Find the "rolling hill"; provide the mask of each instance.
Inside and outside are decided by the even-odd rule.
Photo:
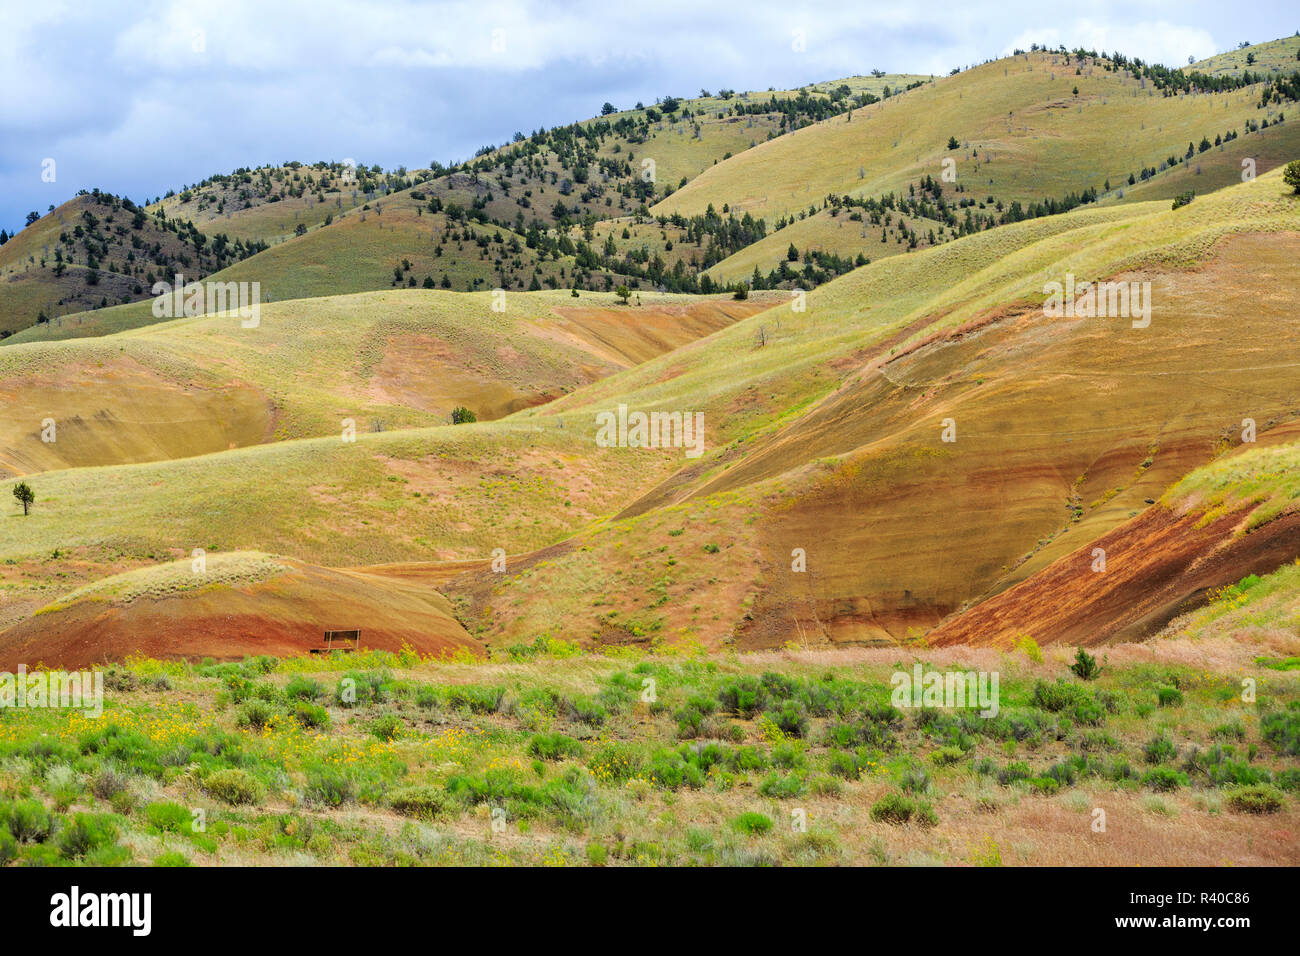
[[[879,74],[765,94],[724,92],[694,99],[675,99],[523,136],[498,148],[486,148],[471,162],[423,170],[383,172],[376,167],[292,163],[218,174],[147,205],[148,222],[177,233],[202,250],[211,234],[214,248],[243,255],[266,249],[248,268],[222,271],[215,279],[258,282],[273,300],[419,286],[463,290],[579,287],[608,290],[618,285],[696,292],[705,254],[668,256],[664,265],[641,255],[645,244],[633,236],[646,205],[713,165],[757,144],[844,111],[921,78]],[[31,269],[38,257],[32,250],[39,237],[49,256],[49,227],[41,227],[7,254],[0,246],[0,269],[23,283],[0,289],[0,311],[8,312],[17,342],[101,335],[156,322],[149,308],[145,265],[106,269],[103,294]],[[727,241],[725,221],[697,224],[696,232]],[[596,222],[617,222],[601,237],[611,245],[594,248]],[[214,272],[195,261],[190,280]],[[111,243],[98,252],[102,261],[115,249]],[[678,259],[691,269],[671,272]]]
[[[698,640],[706,646],[772,647],[796,635],[833,644],[915,640],[949,615],[1008,589],[1139,514],[1170,485],[1229,446],[1244,417],[1256,420],[1261,441],[1294,421],[1300,406],[1295,362],[1291,258],[1300,239],[1300,210],[1275,171],[1172,210],[1166,202],[1092,207],[985,231],[927,250],[875,262],[810,293],[805,312],[779,304],[499,423],[365,434],[352,446],[332,438],[306,439],[158,464],[51,472],[35,485],[44,503],[29,519],[11,518],[12,589],[29,613],[51,596],[46,554],[65,550],[83,565],[74,584],[157,553],[182,556],[202,541],[219,550],[261,548],[324,565],[488,560],[494,547],[511,556],[503,573],[484,565],[392,571],[403,576],[426,574],[451,596],[471,634],[489,643],[557,632],[603,643]],[[596,446],[595,414],[618,406],[703,412],[708,440],[703,458]],[[1131,319],[1058,319],[1043,314],[1044,282],[1067,274],[1150,283],[1150,326],[1131,329]],[[795,548],[805,549],[807,576],[788,571]],[[958,441],[941,441],[947,419],[956,424]]]
[[[14,474],[185,457],[290,438],[340,435],[346,419],[360,432],[449,423],[454,408],[466,407],[481,421],[499,418],[674,349],[766,307],[771,301],[648,295],[636,305],[614,305],[609,296],[540,293],[512,295],[498,312],[490,295],[464,296],[440,291],[402,290],[271,303],[263,308],[256,328],[245,328],[237,313],[174,320],[114,336],[22,345],[0,351],[0,393],[7,405],[0,427],[0,472]]]
[[[77,196],[37,220],[0,247],[0,340],[27,327],[46,332],[49,323],[61,323],[61,315],[149,299],[155,280],[171,281],[177,272],[196,280],[219,270],[226,264],[257,253],[264,246],[218,235],[210,242],[187,222],[151,216],[131,201],[97,191]]]
[[[896,644],[959,633],[961,643],[1006,643],[1032,595],[1068,589],[1080,557],[1103,545],[1127,556],[1173,534],[1183,549],[1159,567],[1131,561],[1075,625],[1027,618],[1041,642],[1147,635],[1236,574],[1269,572],[1289,556],[1289,505],[1246,545],[1234,544],[1238,510],[1208,521],[1157,498],[1244,441],[1285,445],[1300,416],[1292,260],[1300,246],[1300,207],[1276,169],[1295,148],[1281,80],[1251,82],[1224,66],[1213,92],[1192,92],[1184,75],[1097,53],[1033,50],[937,80],[865,78],[782,94],[730,94],[669,101],[523,137],[452,169],[390,174],[363,169],[353,197],[338,165],[268,167],[215,178],[162,201],[145,222],[190,238],[209,234],[175,217],[202,213],[277,244],[214,274],[216,280],[261,283],[266,301],[257,329],[217,314],[158,323],[144,301],[71,316],[13,335],[0,353],[0,386],[13,412],[0,431],[0,468],[31,478],[38,504],[29,518],[12,511],[0,552],[0,585],[9,597],[1,626],[58,631],[64,595],[192,553],[268,552],[312,568],[364,568],[355,585],[441,588],[471,639],[494,645],[545,634],[600,644]],[[597,440],[599,416],[623,408],[702,417],[703,453],[610,447]],[[1118,283],[1137,311],[1096,318],[1050,313],[1047,289],[1086,281]],[[336,210],[283,238],[296,202]],[[740,287],[734,296],[663,294],[652,287]],[[635,161],[654,155],[662,175],[640,179]],[[476,413],[479,423],[448,426],[456,406]],[[1167,583],[1139,601],[1132,590],[1160,578]],[[185,605],[208,615],[220,598]],[[638,290],[619,306],[616,283]]]

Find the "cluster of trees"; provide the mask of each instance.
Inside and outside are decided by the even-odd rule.
[[[1247,69],[1238,74],[1225,73],[1211,76],[1200,71],[1168,67],[1118,53],[1100,53],[1080,47],[1071,52],[1062,45],[1054,51],[1034,43],[1030,51],[1055,52],[1064,55],[1068,64],[1072,55],[1081,66],[1091,59],[1110,72],[1127,72],[1136,79],[1149,81],[1166,96],[1195,92],[1204,93],[1226,92],[1264,83],[1260,104],[1261,108],[1271,102],[1281,103],[1300,100],[1300,71],[1276,77]],[[1256,62],[1252,52],[1246,59],[1249,66]],[[1024,51],[1016,48],[1015,55],[1023,55]]]
[[[761,290],[797,287],[807,289],[827,282],[856,268],[869,264],[871,260],[862,253],[858,253],[856,257],[841,256],[836,253],[810,250],[801,254],[792,243],[788,249],[786,259],[764,277],[756,265],[747,287],[756,290]],[[796,268],[798,261],[803,261],[803,269]]]
[[[56,277],[62,277],[71,265],[83,265],[84,290],[64,297],[56,304],[77,310],[96,307],[96,299],[86,297],[92,288],[100,286],[104,272],[126,278],[110,293],[124,302],[149,296],[153,284],[160,278],[168,279],[178,270],[198,279],[268,248],[266,243],[255,240],[231,239],[225,234],[206,236],[188,219],[167,219],[160,209],[153,218],[131,200],[95,189],[77,194],[87,199],[78,218],[65,224],[53,246],[52,259],[42,256],[39,267],[52,269]],[[37,317],[38,325],[50,321],[52,317],[44,309]],[[107,294],[98,298],[98,307],[110,305]]]
[[[294,161],[280,166],[266,166],[253,169],[242,167],[229,174],[215,174],[192,186],[183,187],[179,194],[173,190],[166,192],[164,199],[176,197],[183,203],[197,202],[198,212],[213,206],[219,214],[225,212],[229,203],[234,209],[250,208],[258,202],[275,203],[291,198],[302,198],[310,193],[321,203],[326,202],[326,193],[350,190],[355,194],[369,197],[375,194],[406,189],[432,178],[436,174],[430,170],[409,176],[405,167],[385,173],[379,165],[349,164],[322,161],[309,165]]]

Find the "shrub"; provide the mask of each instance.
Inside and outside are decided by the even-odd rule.
[[[827,769],[830,774],[848,780],[857,780],[865,766],[863,762],[856,753],[845,751],[835,751],[830,754],[828,761]]]
[[[342,706],[352,707],[385,700],[391,695],[392,676],[386,671],[368,671],[366,672],[349,672],[341,678],[335,692],[336,702]]]
[[[720,710],[724,713],[733,714],[750,719],[768,704],[768,694],[766,688],[753,676],[743,676],[730,679],[721,685],[716,694]]]
[[[42,803],[33,799],[18,801],[11,807],[8,816],[8,829],[19,842],[26,843],[41,842],[48,838],[53,828],[53,821],[48,811]]]
[[[1291,756],[1300,755],[1300,710],[1270,712],[1261,717],[1261,737],[1280,754]]]
[[[1042,663],[1043,657],[1040,646],[1030,635],[1026,634],[1021,637],[1015,646],[1017,650],[1021,651],[1032,661],[1036,663]]]
[[[781,775],[773,770],[760,784],[758,790],[761,795],[776,799],[787,799],[803,795],[807,790],[802,775],[798,774]]]
[[[593,777],[602,784],[622,784],[639,774],[642,764],[642,754],[632,746],[614,743],[601,749],[591,760],[588,766]]]
[[[19,851],[18,842],[6,825],[0,824],[0,867],[5,866],[17,858]]]
[[[430,685],[420,685],[415,692],[415,702],[418,707],[425,710],[430,710],[435,708],[440,704],[441,696],[437,688]]]
[[[1070,712],[1076,722],[1089,726],[1098,726],[1104,721],[1104,710],[1101,704],[1094,700],[1082,700],[1077,702]]]
[[[773,821],[765,815],[757,812],[745,812],[736,817],[732,822],[733,828],[739,832],[748,835],[760,835],[768,832],[772,829]]]
[[[1033,775],[1027,764],[1021,761],[1014,761],[1009,763],[996,775],[1000,784],[1005,786],[1019,780],[1027,780]]]
[[[1053,795],[1059,790],[1060,784],[1058,780],[1052,777],[1045,776],[1030,778],[1028,782],[1033,789],[1044,795]]]
[[[189,859],[183,854],[177,851],[167,851],[158,855],[153,861],[153,866],[158,867],[187,867],[191,866]]]
[[[300,700],[293,705],[293,717],[302,727],[310,729],[323,729],[328,728],[330,721],[329,713],[323,706]]]
[[[1284,169],[1283,176],[1284,183],[1292,188],[1297,194],[1300,194],[1300,160],[1295,160],[1288,163]]]
[[[388,800],[391,807],[398,812],[407,815],[428,819],[434,818],[448,807],[450,800],[447,794],[438,788],[430,785],[414,785],[395,789],[388,794]]]
[[[1143,785],[1159,792],[1171,792],[1187,785],[1188,781],[1186,775],[1171,768],[1163,767],[1156,767],[1146,773],[1142,778]]]
[[[1246,732],[1239,722],[1234,721],[1216,726],[1211,732],[1211,736],[1216,739],[1234,739],[1238,741],[1243,741],[1246,736]]]
[[[664,789],[675,790],[685,786],[695,789],[701,789],[706,783],[705,768],[701,766],[700,755],[683,746],[684,750],[660,750],[652,756],[648,769],[648,776]]]
[[[1184,699],[1182,693],[1178,688],[1167,685],[1162,685],[1157,688],[1157,702],[1160,707],[1177,706],[1182,705]]]
[[[157,802],[145,807],[145,818],[148,826],[158,831],[179,833],[192,828],[193,822],[192,812],[186,807],[174,802]]]
[[[297,699],[313,701],[321,697],[325,692],[324,686],[315,679],[302,675],[295,675],[286,685],[284,690],[285,696],[291,699]]]
[[[1275,782],[1277,786],[1285,790],[1293,792],[1300,792],[1300,768],[1292,767],[1279,772],[1276,777]]]
[[[97,799],[110,801],[127,790],[129,783],[129,777],[112,767],[105,766],[96,771],[90,779],[90,791]]]
[[[117,826],[110,816],[100,814],[78,813],[60,829],[57,840],[59,851],[64,858],[71,859],[82,857],[91,852],[114,843],[117,835]]]
[[[838,796],[842,793],[843,787],[840,780],[831,776],[815,776],[810,783],[810,788],[813,793],[822,796]]]
[[[951,765],[959,762],[965,758],[965,753],[960,747],[950,746],[937,749],[929,755],[930,761],[937,766],[942,767]]]
[[[278,710],[265,701],[258,699],[252,699],[241,705],[237,718],[237,726],[244,728],[250,728],[260,731],[270,724],[278,714]]]
[[[452,410],[452,424],[456,425],[466,423],[472,423],[477,421],[476,414],[465,406],[458,406]]]
[[[565,698],[562,702],[565,715],[569,720],[595,727],[603,725],[608,717],[608,712],[605,706],[596,701],[585,697],[576,696]]]
[[[697,706],[689,704],[679,709],[674,713],[674,719],[678,722],[677,735],[679,739],[692,739],[700,736],[705,716]]]
[[[1150,764],[1157,764],[1173,758],[1177,755],[1177,748],[1167,735],[1162,734],[1151,738],[1143,748],[1144,759]]]
[[[331,807],[339,807],[356,799],[356,786],[353,780],[339,770],[332,768],[318,768],[308,772],[304,797],[309,804]]]
[[[468,710],[473,713],[484,714],[494,713],[498,711],[505,693],[504,689],[499,687],[481,687],[469,685],[450,687],[447,692],[447,702],[452,708]]]
[[[266,789],[263,784],[246,771],[238,768],[227,768],[210,773],[203,781],[203,788],[212,796],[232,805],[257,804],[266,796]]]
[[[1283,807],[1284,795],[1278,788],[1267,784],[1256,784],[1247,786],[1233,788],[1227,791],[1225,795],[1228,806],[1235,811],[1254,814],[1275,813]]]
[[[872,820],[896,825],[901,825],[913,820],[919,825],[927,827],[937,824],[937,818],[930,804],[924,801],[916,801],[900,793],[888,793],[872,806],[870,814]]]
[[[765,716],[786,735],[801,738],[806,735],[809,727],[809,720],[802,705],[794,701],[786,700],[778,710],[766,712]]]
[[[725,761],[730,770],[744,772],[764,769],[768,764],[765,756],[758,748],[750,746],[741,746],[725,754]]]
[[[907,769],[900,778],[900,785],[905,792],[920,794],[926,793],[930,789],[931,783],[929,775],[923,768],[916,767]]]
[[[369,732],[377,739],[384,742],[391,742],[399,736],[403,726],[402,721],[394,714],[383,714],[369,724]]]
[[[915,801],[913,819],[916,824],[924,828],[935,827],[938,823],[938,818],[930,803],[926,801]]]
[[[1052,713],[1057,713],[1092,699],[1089,690],[1058,680],[1051,684],[1041,681],[1036,682],[1032,692],[1032,705]]]
[[[556,761],[569,757],[580,757],[582,752],[582,745],[576,740],[559,732],[546,734],[538,734],[532,737],[529,743],[528,750],[530,754],[544,760]]]
[[[1075,661],[1070,666],[1070,670],[1078,677],[1083,680],[1093,680],[1100,676],[1101,670],[1093,656],[1089,654],[1080,646],[1076,650]]]
[[[70,766],[62,764],[50,766],[46,773],[45,790],[55,799],[56,809],[65,810],[81,795],[83,788],[80,775]]]

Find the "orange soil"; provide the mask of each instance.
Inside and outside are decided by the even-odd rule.
[[[679,474],[628,511],[747,488],[764,497],[757,525],[765,570],[758,600],[737,628],[736,645],[746,650],[797,640],[867,644],[915,640],[954,612],[1007,589],[1121,525],[1174,482],[1238,440],[1243,416],[1257,420],[1261,444],[1290,428],[1300,414],[1300,323],[1291,304],[1300,292],[1292,262],[1300,252],[1300,234],[1233,237],[1198,271],[1119,276],[1152,281],[1152,326],[1134,330],[1127,319],[1050,320],[1039,311],[1008,310],[892,356],[875,349],[837,392],[780,431],[746,445],[744,457],[702,482]],[[791,551],[807,551],[807,573],[791,573]],[[956,421],[957,442],[941,442],[941,422]]]
[[[422,655],[447,655],[463,648],[477,655],[484,650],[455,620],[450,604],[429,586],[372,576],[362,572],[326,569],[288,560],[291,570],[259,584],[190,591],[162,599],[139,598],[127,604],[85,601],[24,620],[0,635],[0,670],[12,671],[20,663],[70,669],[90,666],[136,654],[161,659],[194,658],[241,659],[247,655],[297,656],[321,645],[325,629],[361,629],[361,648],[398,651],[406,644]]]
[[[1008,646],[1027,633],[1040,643],[1065,642],[1074,645],[1141,640],[1157,632],[1175,616],[1202,603],[1208,592],[1252,574],[1268,574],[1300,553],[1300,513],[1286,514],[1242,535],[1233,532],[1243,522],[1244,512],[1225,516],[1200,528],[1197,513],[1179,515],[1163,507],[1153,507],[1115,530],[1069,554],[1023,582],[944,622],[927,636],[927,643],[937,646],[958,644]],[[1093,571],[1095,547],[1105,551],[1105,571]]]

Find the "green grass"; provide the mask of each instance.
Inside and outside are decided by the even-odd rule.
[[[1216,55],[1192,64],[1186,70],[1203,72],[1215,76],[1225,74],[1240,74],[1244,69],[1259,75],[1280,72],[1289,74],[1300,68],[1300,60],[1296,57],[1300,48],[1300,37],[1292,36],[1255,44]],[[1254,64],[1247,63],[1247,57],[1253,54]]]
[[[265,303],[257,328],[243,328],[236,314],[179,319],[104,338],[30,344],[0,349],[0,381],[15,390],[12,419],[0,426],[0,467],[23,473],[70,467],[192,455],[271,440],[340,435],[346,418],[360,431],[449,424],[454,407],[466,406],[484,421],[573,389],[708,331],[710,324],[675,329],[656,315],[643,320],[662,328],[644,331],[637,310],[625,308],[589,325],[568,323],[555,310],[613,306],[612,294],[587,294],[575,300],[566,292],[510,293],[499,312],[490,293],[467,294],[419,289]],[[731,300],[645,293],[643,310],[725,309]],[[50,417],[68,429],[70,420],[95,420],[95,427],[47,444],[28,425]],[[725,324],[721,313],[708,321]]]
[[[1194,507],[1204,514],[1205,522],[1225,513],[1248,506],[1252,508],[1247,529],[1256,527],[1295,507],[1294,503],[1300,498],[1300,443],[1250,449],[1223,458],[1187,476],[1166,493],[1164,503],[1173,506]]]
[[[1233,813],[1242,827],[1284,825],[1294,816],[1298,772],[1280,734],[1256,730],[1256,709],[1274,724],[1300,712],[1300,684],[1294,674],[1261,673],[1258,709],[1221,696],[1235,674],[1122,663],[1075,694],[1103,705],[1091,726],[1035,704],[1047,673],[1067,676],[1062,655],[1044,665],[1003,658],[1000,716],[992,721],[943,710],[898,711],[890,707],[890,673],[911,663],[854,651],[811,659],[658,657],[624,652],[614,656],[535,656],[525,662],[423,663],[391,654],[359,654],[346,674],[319,658],[202,665],[133,660],[110,687],[102,719],[47,708],[16,711],[0,726],[0,853],[35,866],[68,859],[96,864],[501,865],[799,865],[879,862],[921,845],[935,862],[1031,864],[1054,861],[1067,832],[1043,821],[1058,800],[1075,809],[1105,805],[1115,826],[1159,793],[1162,811],[1198,821],[1218,812]],[[348,677],[369,689],[352,707],[330,702],[327,728],[303,727],[289,715],[307,668],[325,689]],[[1142,742],[1170,722],[1163,710],[1140,707],[1157,681],[1177,681],[1189,698],[1172,743],[1146,764]],[[1166,860],[1161,844],[1119,839],[1097,847],[1109,863],[1150,864]],[[1210,834],[1177,851],[1257,863],[1248,841],[1219,842]],[[774,732],[763,708],[793,708],[807,714],[807,729],[797,738]],[[972,850],[964,838],[981,820],[996,821],[998,835]],[[1215,737],[1214,724],[1233,717],[1250,728],[1229,744]],[[685,706],[709,710],[702,724],[685,734],[675,716]],[[646,679],[654,681],[654,702],[638,702]],[[1087,742],[1102,732],[1111,740],[1104,751]]]
[[[701,214],[709,204],[768,218],[799,212],[833,194],[877,197],[890,192],[901,194],[927,174],[938,179],[944,158],[956,159],[957,184],[967,191],[948,198],[984,198],[988,193],[1004,201],[1057,198],[1092,187],[1101,191],[1108,179],[1114,189],[1145,166],[1157,166],[1172,154],[1182,157],[1188,143],[1243,128],[1247,119],[1264,119],[1255,87],[1211,96],[1170,98],[1126,74],[1110,72],[1092,62],[1082,67],[1058,54],[1032,53],[989,62],[854,112],[853,120],[836,117],[740,154],[699,177],[651,209],[656,213]],[[957,151],[946,148],[951,135],[961,144]]]

